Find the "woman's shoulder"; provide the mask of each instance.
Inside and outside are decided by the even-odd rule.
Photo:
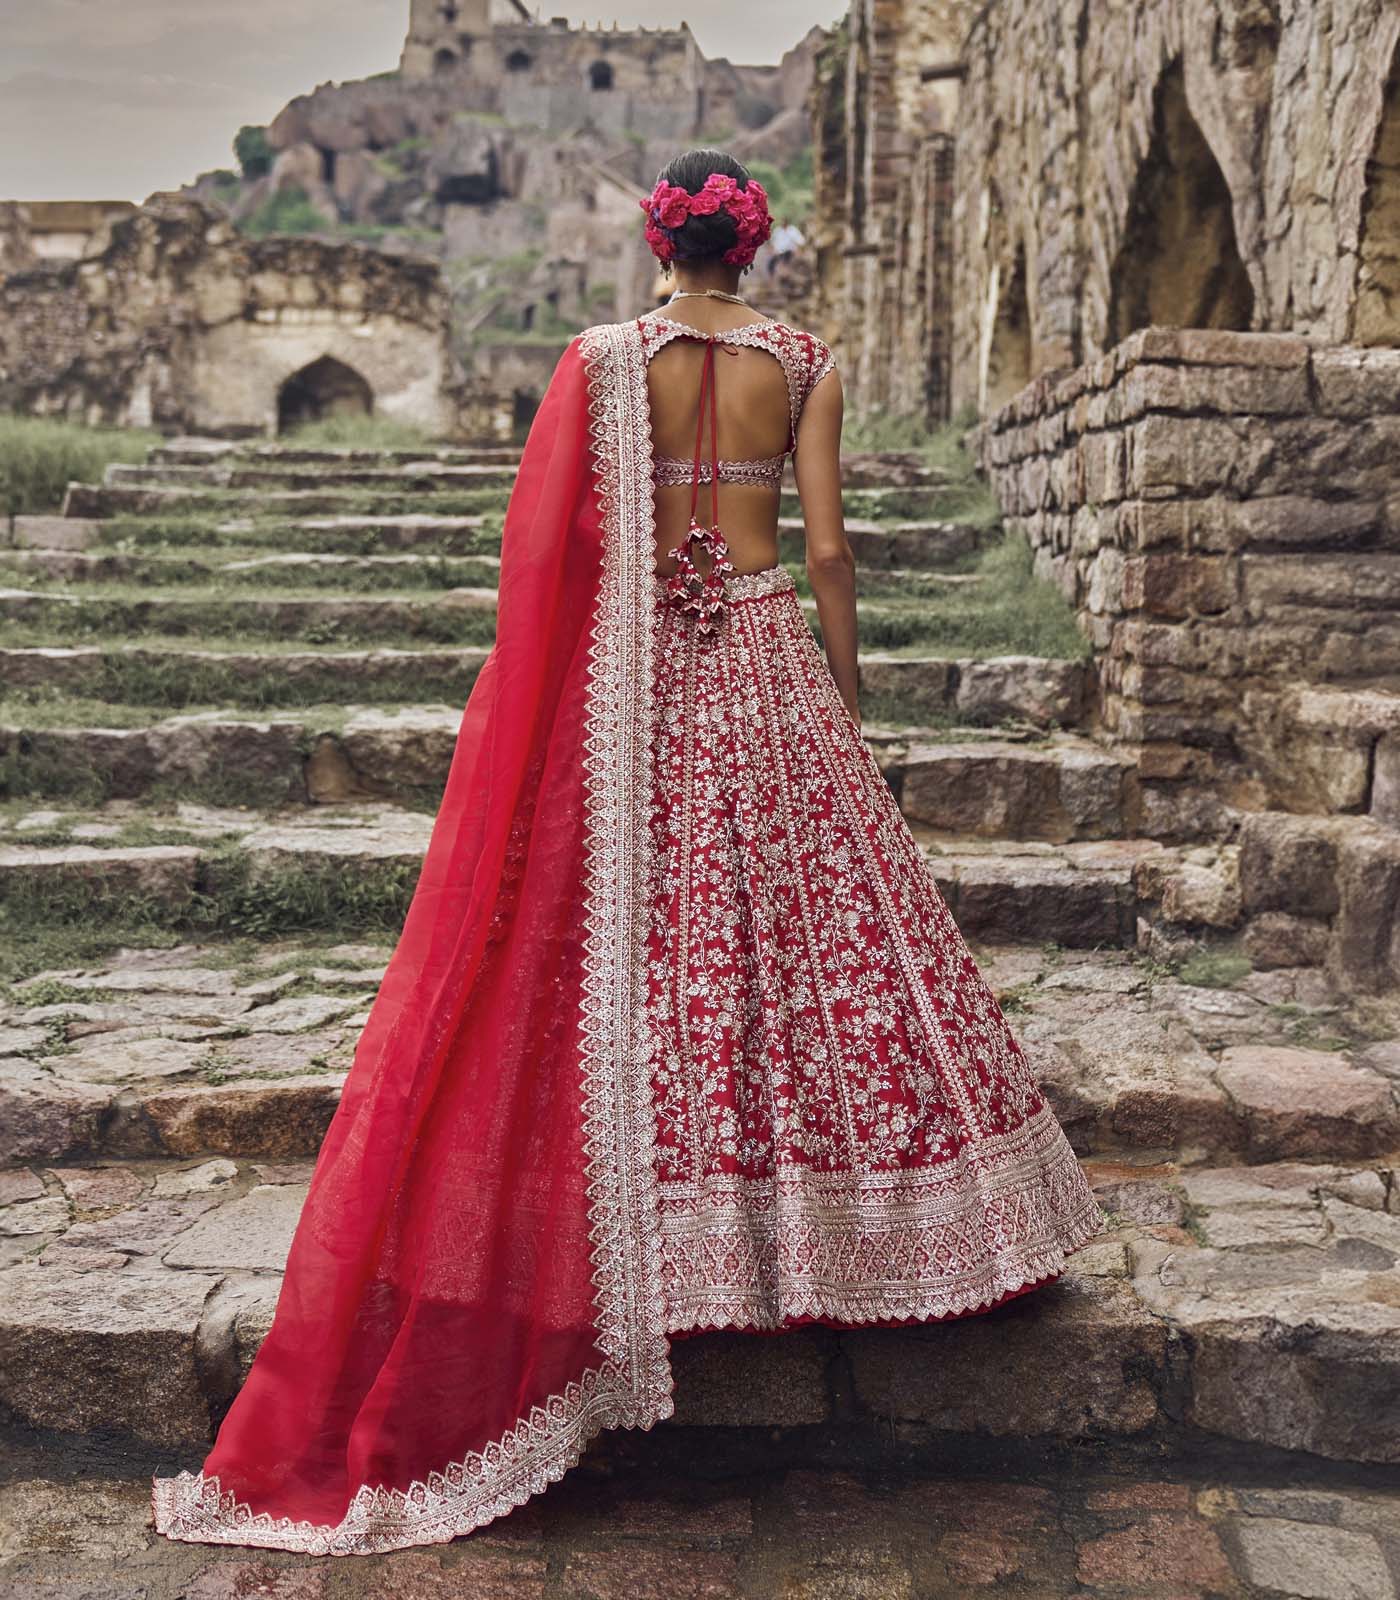
[[[830,346],[817,334],[779,317],[770,317],[765,325],[773,331],[775,337],[791,349],[798,357],[815,380],[815,376],[825,372],[834,364],[834,357]]]
[[[809,393],[819,380],[836,370],[835,356],[830,346],[817,334],[776,319],[776,327],[782,329],[782,336],[789,344],[794,360],[801,374],[803,394]]]
[[[798,395],[805,397],[819,380],[835,370],[836,364],[832,349],[820,336],[777,317],[764,314],[762,319],[726,331],[730,334],[741,333],[747,342],[759,342],[769,346],[782,362]],[[647,352],[686,330],[687,324],[668,317],[660,307],[622,320],[595,324],[575,334],[570,343],[584,353],[612,344],[621,336],[640,332]]]

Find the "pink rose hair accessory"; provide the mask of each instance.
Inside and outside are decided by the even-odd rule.
[[[665,264],[677,259],[676,243],[672,235],[682,227],[690,216],[710,216],[723,209],[734,219],[737,236],[735,245],[723,253],[724,262],[742,267],[751,263],[759,246],[770,237],[772,225],[766,192],[757,180],[750,178],[742,189],[731,175],[713,172],[694,195],[684,188],[660,179],[650,196],[638,201],[646,216],[644,235],[655,257]]]

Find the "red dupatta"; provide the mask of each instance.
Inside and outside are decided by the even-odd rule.
[[[673,1410],[660,1284],[650,1089],[633,1031],[641,1012],[654,607],[650,430],[641,332],[631,322],[588,329],[563,354],[529,435],[504,525],[497,640],[468,699],[443,800],[411,907],[320,1153],[292,1245],[272,1326],[200,1472],[154,1480],[155,1527],[175,1539],[355,1555],[447,1540],[506,1512],[562,1475],[601,1427],[650,1425]]]

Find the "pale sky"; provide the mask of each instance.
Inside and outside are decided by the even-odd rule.
[[[241,124],[268,122],[289,99],[322,83],[360,77],[395,67],[407,25],[407,0],[96,0],[0,0],[0,199],[143,199],[156,189],[176,187],[208,168],[234,165],[230,140]],[[815,23],[831,24],[845,9],[841,0],[686,0],[605,11],[594,4],[580,10],[548,0],[540,11],[588,24],[670,26],[686,19],[705,53],[751,63],[774,62]]]

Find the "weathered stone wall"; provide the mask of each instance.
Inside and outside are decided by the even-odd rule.
[[[1155,0],[1134,4],[997,0],[979,10],[963,47],[965,74],[957,128],[954,402],[992,410],[1032,376],[1092,359],[1138,325],[1163,324],[1298,332],[1333,343],[1400,344],[1397,58],[1400,12],[1390,0],[1306,0],[1282,13],[1258,0]]]
[[[1327,961],[1347,982],[1381,989],[1400,978],[1400,608],[1400,350],[1329,346],[1291,335],[1146,329],[1066,376],[1036,380],[978,430],[980,453],[1011,524],[1031,540],[1039,570],[1067,594],[1096,650],[1098,732],[1137,768],[1137,831],[1157,839],[1228,841],[1229,872],[1199,873],[1197,914],[1177,917],[1244,932],[1246,948],[1265,965],[1290,948],[1300,960]]]
[[[457,434],[466,439],[521,443],[560,356],[559,346],[535,342],[494,340],[477,351],[468,379],[453,391]]]
[[[445,6],[413,7],[400,72],[408,82],[452,76],[460,93],[483,97],[474,109],[496,109],[516,121],[510,106],[541,105],[562,120],[539,125],[560,128],[578,111],[624,127],[630,114],[672,105],[675,131],[683,135],[698,115],[705,60],[688,28],[591,28],[536,22],[501,12],[492,18],[479,6]],[[558,92],[554,101],[541,100],[546,91]]]
[[[1305,811],[1370,812],[1387,823],[1400,824],[1400,811],[1387,785],[1372,784],[1374,720],[1342,729],[1334,689],[1400,673],[1400,351],[1317,346],[1296,336],[1148,329],[1059,381],[1039,380],[980,430],[981,455],[1011,524],[1030,538],[1040,571],[1066,593],[1100,659],[1100,720],[1105,734],[1136,747],[1150,799],[1145,830],[1160,838],[1215,832],[1218,807],[1234,804]]]
[[[29,269],[37,264],[38,260],[31,233],[28,207],[18,202],[0,202],[0,276]]]
[[[803,104],[810,76],[810,57],[817,41],[810,35],[775,66],[755,66],[705,58],[686,24],[676,28],[570,27],[565,21],[533,21],[523,7],[481,4],[479,0],[414,0],[399,72],[410,86],[428,80],[448,80],[459,103],[551,131],[566,132],[583,123],[678,143],[708,131],[753,129]]]
[[[830,44],[820,55],[811,100],[817,177],[818,320],[840,359],[849,402],[858,413],[888,411],[931,419],[945,416],[949,402],[951,219],[956,79],[948,76],[925,80],[924,71],[954,63],[969,7],[960,0],[856,0]]]
[[[41,265],[0,280],[0,407],[106,422],[225,434],[276,432],[291,380],[300,382],[310,404],[359,404],[436,429],[446,422],[443,388],[447,382],[446,301],[435,261],[389,257],[360,246],[305,238],[248,239],[190,198],[162,195],[113,229],[106,249],[79,262]]]

